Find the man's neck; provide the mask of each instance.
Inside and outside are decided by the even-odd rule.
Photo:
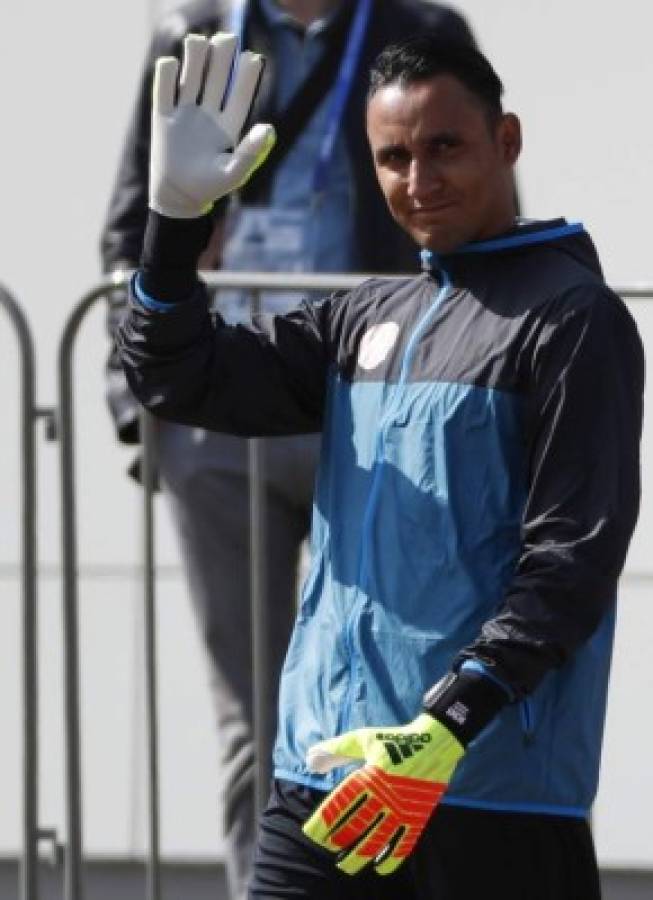
[[[338,6],[339,0],[275,0],[278,6],[290,15],[304,27],[308,27],[311,23],[325,16]]]

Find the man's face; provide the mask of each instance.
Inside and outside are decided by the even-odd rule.
[[[402,86],[396,83],[380,88],[368,103],[367,130],[379,182],[393,217],[421,246],[444,254],[467,242],[491,237],[509,229],[514,221],[514,194],[512,168],[519,154],[521,144],[519,121],[509,113],[492,125],[481,102],[454,76],[440,75],[430,80]]]

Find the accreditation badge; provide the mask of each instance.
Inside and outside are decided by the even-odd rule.
[[[296,273],[310,270],[310,256],[305,249],[308,232],[308,210],[298,209],[281,209],[253,206],[240,206],[230,211],[227,221],[225,242],[222,258],[222,269],[243,272],[283,272]],[[222,289],[217,292],[216,307],[224,319],[231,325],[251,321],[251,292],[240,289]],[[274,291],[261,292],[260,309],[266,313],[283,314],[300,302],[304,295],[300,292]]]

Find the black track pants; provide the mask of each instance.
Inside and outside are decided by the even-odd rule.
[[[392,875],[380,876],[368,869],[353,877],[340,872],[334,864],[332,855],[313,844],[301,833],[301,825],[325,795],[297,784],[275,781],[267,810],[262,814],[249,900],[288,898],[311,900],[480,900],[600,900],[599,877],[591,835],[586,820],[557,816],[490,812],[442,806],[435,813],[411,857]]]

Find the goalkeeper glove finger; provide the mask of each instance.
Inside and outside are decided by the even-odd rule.
[[[185,37],[181,76],[178,61],[171,57],[160,58],[156,64],[153,90],[149,198],[149,207],[164,216],[175,218],[197,218],[208,212],[216,200],[241,186],[265,160],[275,142],[274,129],[269,125],[254,125],[243,139],[239,138],[257,91],[264,64],[263,56],[245,50],[236,60],[237,39],[233,34],[219,33],[209,40],[199,34]]]

